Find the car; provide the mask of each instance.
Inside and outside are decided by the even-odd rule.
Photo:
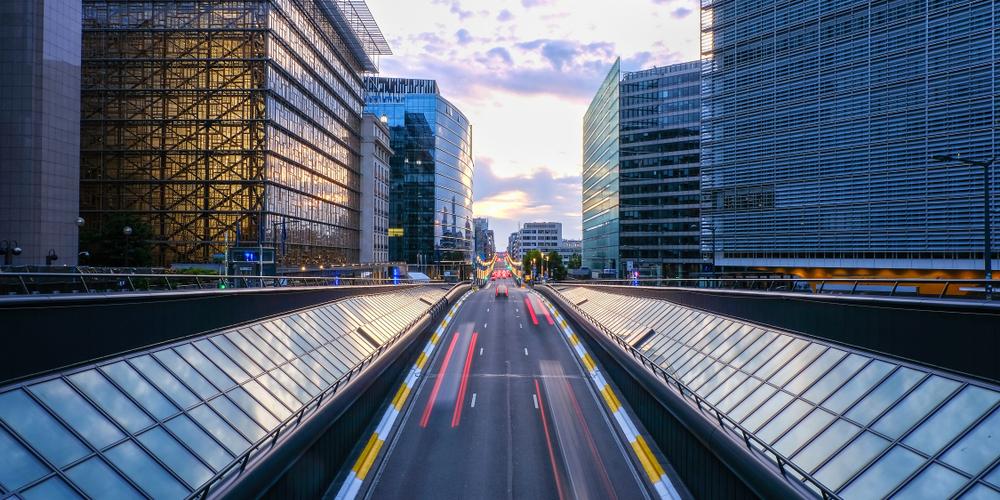
[[[498,298],[502,297],[505,298],[509,298],[508,290],[508,286],[497,286],[496,289],[495,293],[495,297]]]

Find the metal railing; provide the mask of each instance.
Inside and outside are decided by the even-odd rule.
[[[803,483],[825,500],[840,499],[838,495],[814,478],[807,472],[796,465],[766,442],[756,436],[708,402],[685,384],[654,362],[619,335],[611,331],[572,301],[563,299],[578,313],[603,333],[618,344],[620,348],[642,364],[642,366],[663,380],[666,386],[675,390],[683,397],[693,402],[701,412],[709,415],[722,429],[732,433],[740,439],[751,453],[760,453],[775,464],[784,478]]]
[[[340,377],[335,383],[313,398],[248,449],[238,456],[206,483],[191,493],[187,499],[206,499],[214,487],[223,481],[233,480],[242,474],[251,460],[274,448],[281,436],[298,426],[306,415],[316,412],[322,407],[324,401],[334,395],[356,375],[360,373],[369,366],[391,347],[407,332],[422,319],[428,315],[435,316],[442,308],[447,306],[447,302],[442,298],[421,315],[415,319],[348,372]]]
[[[815,279],[791,278],[643,278],[639,279],[603,279],[559,281],[551,284],[558,285],[605,285],[737,290],[814,294],[839,295],[963,299],[984,300],[990,291],[995,298],[1000,298],[1000,280],[968,279],[902,279],[880,278],[837,278]]]
[[[387,285],[421,283],[406,279],[350,278],[326,276],[258,276],[234,275],[163,274],[122,273],[90,273],[84,272],[66,273],[12,272],[0,272],[0,295],[82,294],[97,293],[173,291],[253,288],[277,288],[356,285]]]

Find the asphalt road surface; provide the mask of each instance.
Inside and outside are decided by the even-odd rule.
[[[650,498],[652,490],[648,481],[608,417],[579,362],[534,292],[516,287],[512,280],[497,280],[467,298],[438,344],[427,374],[422,376],[395,432],[386,443],[358,497],[377,499],[542,499],[627,499]],[[507,287],[509,297],[496,296],[497,287]]]

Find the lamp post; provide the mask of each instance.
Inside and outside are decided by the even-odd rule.
[[[995,161],[996,155],[987,161],[978,161],[962,158],[958,155],[935,155],[931,159],[941,162],[956,162],[971,166],[981,167],[983,170],[983,192],[984,232],[983,236],[984,244],[984,275],[985,283],[984,287],[986,300],[992,300],[992,288],[991,284],[992,276],[991,225],[990,186],[991,182],[990,173],[990,168]]]
[[[122,231],[125,238],[124,267],[128,268],[129,253],[130,249],[129,245],[130,241],[130,237],[133,232],[132,226],[125,226]]]
[[[21,254],[22,250],[19,246],[17,241],[13,240],[3,240],[0,244],[0,253],[2,253],[4,257],[4,265],[7,266],[12,265],[12,261],[13,257]]]

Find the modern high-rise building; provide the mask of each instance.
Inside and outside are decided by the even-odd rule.
[[[997,154],[1000,143],[1000,44],[996,42],[1000,11],[994,1],[853,0],[825,2],[814,0],[754,2],[702,1],[703,110],[701,167],[703,198],[702,248],[719,265],[766,269],[812,277],[866,274],[982,277],[984,237],[983,174],[981,167],[932,160],[936,155],[955,155],[982,162]],[[992,179],[995,187],[1000,169],[994,165]],[[994,223],[993,240],[999,235]]]
[[[362,120],[362,138],[361,209],[360,263],[381,263],[388,262],[389,186],[389,163],[393,152],[390,146],[389,131],[387,124],[373,114],[365,113]]]
[[[620,89],[619,212],[619,267],[626,275],[636,272],[645,277],[687,277],[702,271],[703,265],[699,242],[700,203],[699,168],[700,102],[700,62],[694,61],[622,74]]]
[[[510,257],[516,261],[519,261],[523,257],[520,246],[520,239],[521,235],[519,230],[510,234],[508,238],[508,243],[507,252],[510,256]]]
[[[495,237],[494,230],[488,228],[486,232],[486,236],[485,251],[487,256],[491,256],[495,254],[496,250]]]
[[[700,62],[690,62],[632,72],[622,72],[616,60],[594,98],[584,120],[583,229],[582,261],[584,266],[618,276],[633,275],[660,277],[684,277],[704,270],[699,242],[699,210],[701,201],[699,187]]]
[[[474,242],[475,254],[483,258],[488,256],[488,222],[488,218],[473,218]]]
[[[22,254],[11,258],[12,265],[45,265],[47,261],[54,265],[74,265],[77,261],[79,202],[79,145],[81,34],[81,5],[79,0],[59,1],[10,1],[0,2],[0,78],[0,253],[8,246],[22,248]]]
[[[195,0],[184,2],[135,2],[128,0],[84,0],[81,165],[81,214],[87,219],[84,229],[118,234],[104,225],[137,224],[148,225],[153,264],[211,261],[227,245],[276,246],[278,267],[356,262],[359,258],[361,166],[361,128],[364,88],[362,73],[377,71],[374,57],[391,52],[363,0]]]
[[[411,268],[434,277],[466,277],[470,272],[474,254],[472,216],[473,157],[471,124],[461,111],[441,95],[434,80],[371,77],[367,79],[366,111],[387,117],[393,152],[390,163],[390,197],[389,250],[390,260],[409,263]]]
[[[617,275],[618,261],[619,218],[619,186],[620,60],[616,60],[588,108],[583,121],[582,205],[583,253],[583,266],[596,270],[606,270]]]

